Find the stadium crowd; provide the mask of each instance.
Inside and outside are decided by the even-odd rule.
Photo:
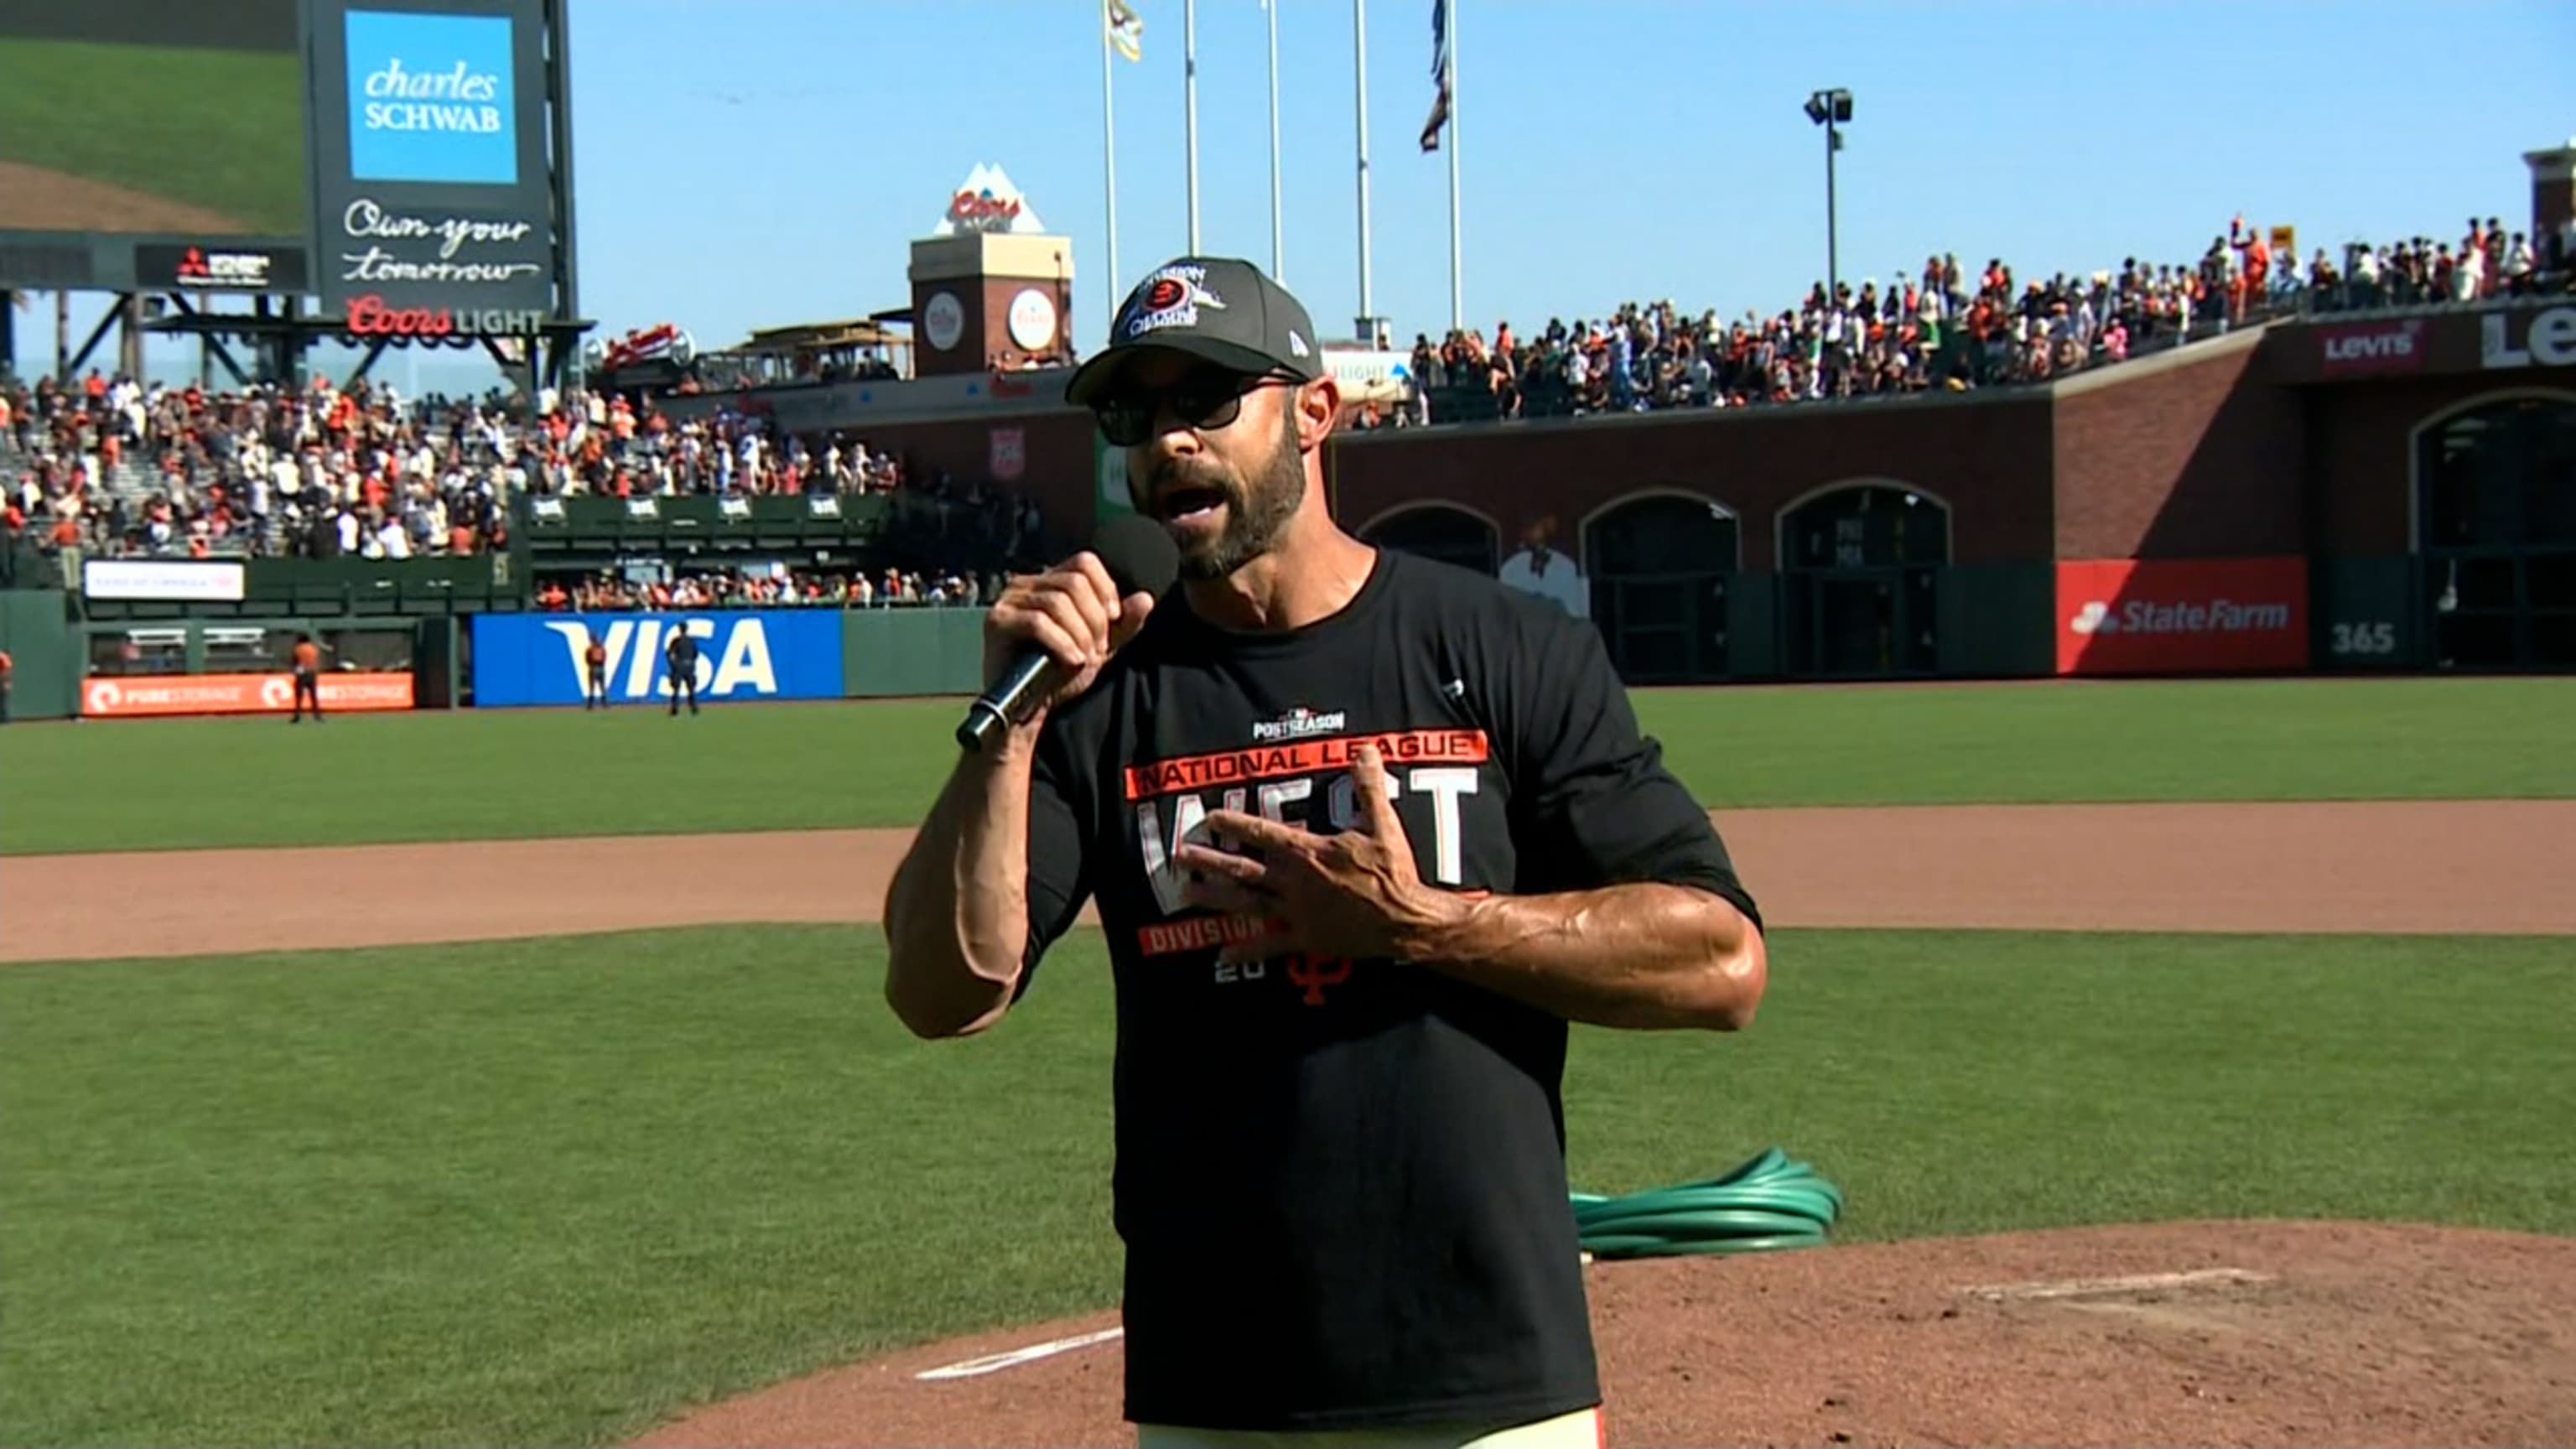
[[[92,371],[76,382],[0,386],[0,557],[15,558],[22,541],[105,556],[241,554],[385,558],[482,553],[505,546],[517,495],[889,493],[896,503],[885,547],[894,575],[780,584],[843,601],[937,602],[1031,556],[1043,541],[1034,504],[985,483],[908,477],[903,462],[853,436],[782,436],[767,418],[726,412],[677,422],[648,403],[575,389],[534,398],[402,398],[382,383],[259,385],[232,392],[145,384]],[[1415,339],[1404,400],[1359,409],[1358,427],[1671,408],[1769,405],[2026,384],[2107,364],[2280,315],[2576,293],[2576,226],[2538,240],[2473,217],[2459,243],[2424,238],[2275,257],[2269,234],[2238,219],[2193,262],[2124,262],[2086,277],[2024,278],[1999,257],[1972,272],[1948,252],[1890,279],[1816,286],[1797,306],[1727,322],[1660,302],[1519,335],[1510,324]]]
[[[796,569],[773,573],[683,573],[669,579],[621,577],[613,572],[582,576],[570,582],[552,578],[538,585],[535,598],[540,609],[562,612],[615,612],[678,609],[765,608],[812,606],[840,608],[974,606],[998,597],[1006,578],[996,570],[973,575],[956,569],[930,572],[889,568],[881,572]]]
[[[623,397],[570,390],[526,406],[498,396],[406,402],[384,384],[259,385],[233,392],[142,384],[93,371],[74,383],[0,386],[0,470],[9,553],[23,539],[49,551],[76,545],[93,556],[270,556],[398,558],[484,553],[507,546],[511,501],[519,495],[892,494],[897,502],[887,544],[925,597],[949,571],[988,567],[1011,556],[1035,505],[976,483],[959,489],[942,473],[909,487],[901,461],[853,436],[783,437],[763,419],[728,413],[680,423]]]
[[[2238,218],[2192,262],[2147,263],[2133,257],[2088,277],[2022,278],[2000,257],[1972,273],[1950,252],[1886,281],[1818,285],[1797,306],[1722,323],[1712,309],[1689,315],[1668,302],[1624,305],[1598,320],[1552,320],[1536,335],[1520,336],[1510,324],[1451,332],[1437,344],[1417,334],[1409,361],[1415,388],[1403,405],[1363,413],[1361,427],[1689,407],[1740,407],[2033,383],[2284,315],[2576,292],[2576,227],[2540,240],[2472,217],[2458,245],[2422,237],[2385,245],[2347,245],[2341,264],[2318,247],[2308,262],[2273,254],[2271,237]]]

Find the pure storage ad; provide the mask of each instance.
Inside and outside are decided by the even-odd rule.
[[[2308,570],[2302,556],[2213,559],[2060,562],[2057,573],[2057,672],[2062,675],[2294,671],[2309,667]]]
[[[843,698],[843,650],[837,609],[689,614],[483,614],[473,619],[471,674],[475,706],[578,705],[586,698],[587,650],[595,637],[604,650],[606,695],[612,704],[664,703],[672,696],[666,650],[673,632],[685,631],[697,641],[696,675],[699,699],[706,702]]]
[[[83,681],[81,712],[84,717],[105,718],[291,712],[294,700],[292,677],[285,673],[94,677]],[[414,704],[413,676],[407,673],[325,672],[316,679],[323,711],[344,713],[411,709]]]
[[[353,0],[311,0],[316,162],[315,215],[321,303],[359,337],[467,338],[525,336],[537,332],[553,307],[554,235],[547,170],[542,21],[537,0],[407,0],[400,5]]]

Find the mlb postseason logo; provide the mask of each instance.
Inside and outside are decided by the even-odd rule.
[[[351,10],[345,16],[351,175],[361,181],[515,185],[519,178],[512,21],[504,17]]]
[[[1278,719],[1254,722],[1251,737],[1257,742],[1273,742],[1311,738],[1316,736],[1338,734],[1346,730],[1346,711],[1321,713],[1299,706]]]
[[[1122,330],[1130,338],[1163,328],[1196,326],[1201,308],[1220,312],[1227,307],[1223,299],[1205,286],[1206,267],[1195,264],[1177,264],[1158,270],[1131,293]]]

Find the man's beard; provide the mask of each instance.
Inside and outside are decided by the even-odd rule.
[[[1274,549],[1280,536],[1302,508],[1306,477],[1295,435],[1295,417],[1285,416],[1274,450],[1249,479],[1229,465],[1213,459],[1170,466],[1154,475],[1151,497],[1159,501],[1172,488],[1191,484],[1223,492],[1227,503],[1225,527],[1212,539],[1185,541],[1181,550],[1180,577],[1194,581],[1221,580]]]

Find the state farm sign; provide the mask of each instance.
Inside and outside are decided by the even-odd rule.
[[[2535,366],[2576,366],[2576,306],[2558,305],[2533,312],[2503,311],[2490,313],[2482,318],[2481,364],[2489,370]]]
[[[2424,364],[2427,347],[2424,319],[2418,318],[2395,322],[2352,324],[2323,328],[2319,330],[2322,375],[2333,377],[2420,371]]]
[[[2230,559],[2067,561],[2057,566],[2059,674],[2180,673],[2306,669],[2309,659],[2306,559],[2295,556]]]

